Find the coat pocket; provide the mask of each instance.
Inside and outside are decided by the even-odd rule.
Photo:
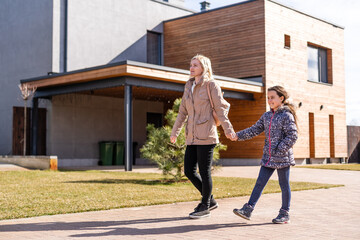
[[[197,139],[204,140],[208,138],[209,134],[209,127],[210,125],[208,117],[207,119],[200,119],[196,122],[195,129],[195,134]]]

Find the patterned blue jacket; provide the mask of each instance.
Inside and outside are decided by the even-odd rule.
[[[295,165],[292,148],[298,138],[297,133],[297,129],[294,118],[287,106],[280,106],[275,112],[271,110],[264,113],[258,121],[252,126],[236,133],[239,141],[251,139],[264,131],[266,136],[263,151],[263,155],[261,163],[261,166],[277,169]]]

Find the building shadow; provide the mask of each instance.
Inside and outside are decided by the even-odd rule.
[[[172,218],[153,218],[118,221],[92,221],[70,222],[49,222],[10,224],[0,225],[0,232],[37,232],[60,231],[88,231],[82,234],[82,233],[70,235],[67,237],[80,238],[113,236],[129,235],[130,236],[160,235],[202,231],[242,227],[253,227],[273,224],[271,223],[265,223],[249,224],[242,222],[218,224],[202,224],[204,222],[199,222],[200,224],[197,224],[198,220],[190,220],[186,217],[176,217]],[[178,224],[175,226],[161,227],[162,223],[173,222],[170,224],[176,224],[177,221],[191,221],[190,225]],[[156,227],[148,227],[151,224]],[[95,233],[89,233],[92,229]],[[137,225],[132,228],[131,225]]]
[[[107,63],[110,64],[129,60],[146,63],[147,61],[147,35],[146,33],[127,48]],[[163,33],[163,24],[162,22],[150,30],[151,31],[157,32],[159,33]]]

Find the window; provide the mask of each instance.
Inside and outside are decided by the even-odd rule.
[[[284,37],[284,48],[290,49],[290,36],[285,34]]]
[[[324,83],[332,83],[331,57],[331,50],[315,46],[309,45],[308,46],[308,80],[310,81]]]
[[[162,53],[161,34],[156,32],[148,31],[147,34],[147,63],[155,64],[160,65],[162,64]]]

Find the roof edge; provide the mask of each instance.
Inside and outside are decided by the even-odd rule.
[[[25,79],[21,79],[20,82],[22,84],[29,82],[45,79],[49,79],[57,77],[62,76],[89,71],[95,70],[124,65],[128,65],[140,67],[144,67],[153,69],[166,71],[171,72],[180,73],[189,75],[190,74],[189,70],[187,70],[176,68],[165,66],[146,63],[129,60],[119,62],[110,64],[103,65],[87,68],[76,70],[64,73],[56,73],[52,75],[49,75],[41,76],[33,78]],[[241,79],[223,76],[215,75],[214,76],[215,79],[230,82],[234,82],[248,84],[258,86],[263,86],[263,83],[258,81],[253,81],[245,79]]]
[[[296,9],[286,5],[282,3],[280,3],[275,0],[264,0],[267,1],[277,4],[281,6],[289,9],[299,13],[315,19],[326,23],[338,28],[345,29],[345,27],[331,22],[327,20],[325,20],[321,18],[316,17],[312,15]]]
[[[165,2],[158,0],[149,0],[160,4],[161,4],[172,7],[187,11],[192,13],[196,13],[197,12],[191,9],[186,8],[178,5],[171,4],[167,2]]]
[[[207,11],[199,12],[189,15],[163,21],[164,23],[173,21],[177,20],[194,16],[207,13],[210,12],[219,10],[231,7],[248,3],[255,1],[260,1],[258,0],[246,0],[248,1],[243,1],[238,3],[232,4],[225,6],[208,10]],[[316,17],[312,15],[296,9],[286,5],[282,3],[280,3],[275,0],[265,0],[263,1],[268,1],[279,5],[283,7],[287,8],[294,11],[307,16],[313,18],[331,25],[338,28],[345,29],[345,27],[331,22],[327,20],[321,19],[323,18]]]

